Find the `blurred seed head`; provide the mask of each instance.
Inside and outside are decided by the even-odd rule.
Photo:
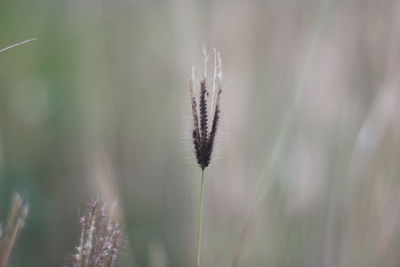
[[[72,267],[92,267],[115,266],[120,253],[123,236],[123,231],[121,225],[116,221],[112,215],[112,210],[97,200],[94,200],[89,206],[86,213],[80,218],[81,232],[78,246],[76,248],[76,252],[73,256],[72,263]]]
[[[28,213],[28,205],[24,204],[22,198],[19,194],[14,194],[11,204],[10,212],[6,226],[4,230],[0,229],[0,267],[4,267],[8,266],[13,252],[16,246],[17,242],[24,227]]]

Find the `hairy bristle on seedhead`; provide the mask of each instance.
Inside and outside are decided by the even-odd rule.
[[[81,231],[79,244],[76,248],[76,253],[73,257],[72,262],[72,267],[86,267],[109,266],[115,266],[120,252],[122,239],[123,239],[123,231],[121,226],[113,217],[108,207],[96,200],[94,200],[89,206],[88,211],[80,218]]]
[[[197,103],[194,91],[196,82],[193,74],[190,83],[190,93],[192,110],[193,120],[193,128],[192,135],[193,139],[194,151],[197,161],[202,170],[209,166],[214,145],[215,138],[217,131],[220,113],[220,96],[222,91],[220,82],[222,78],[221,69],[221,62],[219,54],[215,49],[214,51],[216,59],[218,54],[218,60],[215,61],[214,68],[214,75],[212,95],[211,105],[209,102],[209,95],[210,93],[207,86],[207,73],[204,74],[204,79],[200,81],[199,99]],[[214,108],[213,106],[213,101],[215,92],[217,95],[217,100]],[[209,55],[205,54],[205,65],[207,65]],[[211,124],[209,124],[209,118],[213,118]],[[216,93],[215,87],[219,88]],[[205,67],[205,72],[208,69]],[[211,113],[214,109],[214,114]]]

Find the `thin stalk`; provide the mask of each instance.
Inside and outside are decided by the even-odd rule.
[[[197,262],[196,266],[199,267],[200,267],[201,250],[201,246],[202,228],[203,211],[204,203],[204,170],[202,170],[201,179],[200,199],[199,217],[198,220],[198,233],[197,252]]]
[[[236,246],[233,258],[232,267],[239,267],[240,259],[244,249],[247,236],[252,228],[258,214],[258,210],[260,207],[263,200],[266,196],[271,188],[271,181],[270,176],[273,168],[278,159],[279,154],[283,145],[284,139],[293,120],[298,101],[301,95],[305,78],[310,65],[312,53],[317,42],[327,12],[330,5],[330,0],[321,0],[321,4],[317,14],[316,21],[311,32],[309,41],[305,49],[304,58],[304,62],[299,75],[294,86],[294,93],[291,97],[288,104],[288,108],[277,134],[276,139],[272,148],[270,156],[265,161],[261,173],[258,179],[250,206],[249,211],[245,220],[245,224],[241,232],[238,244]]]
[[[1,53],[17,46],[33,41],[38,39],[37,38],[33,38],[28,40],[27,40],[11,45],[2,49],[0,49],[0,53]]]

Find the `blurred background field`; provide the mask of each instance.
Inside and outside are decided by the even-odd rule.
[[[222,54],[224,78],[222,102],[222,125],[215,157],[206,173],[206,198],[202,266],[231,266],[258,185],[259,195],[253,219],[243,244],[239,266],[354,267],[400,266],[400,74],[400,2],[395,0],[299,1],[228,1],[82,0],[56,1],[1,0],[0,5],[0,48],[36,36],[38,40],[0,54],[0,221],[4,221],[13,192],[20,192],[31,207],[29,217],[13,259],[13,266],[62,266],[74,250],[79,234],[79,212],[94,195],[117,197],[121,200],[127,242],[119,266],[163,267],[194,266],[200,170],[193,160],[188,129],[190,122],[188,86],[192,64],[203,68],[202,46],[218,49]]]

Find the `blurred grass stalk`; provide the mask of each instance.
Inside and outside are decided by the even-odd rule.
[[[31,42],[35,40],[37,40],[37,38],[33,38],[31,39],[30,39],[17,43],[14,44],[1,49],[0,48],[0,53],[4,52],[8,50],[21,45],[24,44]]]
[[[304,61],[299,75],[294,86],[294,92],[289,100],[287,111],[282,120],[282,123],[277,134],[276,139],[272,148],[270,156],[266,159],[259,177],[257,183],[243,229],[241,232],[239,240],[234,252],[232,266],[235,267],[239,266],[241,256],[243,252],[246,240],[253,225],[256,220],[257,212],[263,200],[267,194],[269,189],[268,182],[271,182],[270,174],[276,162],[283,143],[284,138],[293,119],[298,100],[301,94],[305,77],[309,68],[311,56],[319,35],[325,17],[328,9],[330,0],[323,0],[316,16],[316,21],[311,32],[309,41],[305,49],[304,56]]]
[[[0,227],[0,267],[4,267],[8,266],[14,249],[22,231],[24,227],[28,213],[28,205],[24,204],[21,196],[17,192],[13,197],[11,205],[10,213],[8,218],[7,225],[3,233]]]

